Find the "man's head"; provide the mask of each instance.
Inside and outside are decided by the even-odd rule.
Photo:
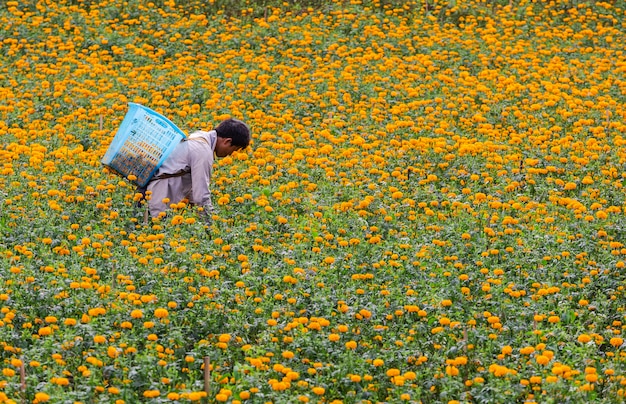
[[[239,120],[230,118],[223,121],[215,128],[217,135],[217,143],[215,149],[215,154],[219,157],[225,157],[231,154],[235,151],[245,149],[250,143],[250,129],[245,123]]]

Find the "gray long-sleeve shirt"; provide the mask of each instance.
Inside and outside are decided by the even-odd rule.
[[[170,204],[179,202],[186,198],[191,203],[203,207],[207,214],[212,210],[211,194],[209,187],[214,160],[214,153],[217,137],[217,133],[213,130],[208,132],[202,131],[192,132],[187,140],[181,142],[164,162],[155,174],[155,178],[163,174],[174,174],[186,172],[181,176],[159,179],[154,179],[148,184],[147,191],[151,192],[149,207],[150,215],[155,218],[162,212],[168,209]],[[166,197],[170,201],[166,203],[162,202]]]

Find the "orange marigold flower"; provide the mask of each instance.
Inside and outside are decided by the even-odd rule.
[[[39,403],[49,401],[50,397],[48,394],[41,392],[37,392],[35,395],[35,401]]]
[[[546,365],[550,362],[550,358],[544,355],[538,355],[535,359],[538,364],[542,365]]]
[[[38,331],[38,335],[41,336],[47,336],[52,334],[52,328],[47,326],[43,327],[41,327]]]
[[[322,396],[325,392],[325,389],[323,387],[319,387],[320,386],[316,387],[312,387],[314,388],[312,390],[314,394]]]
[[[155,398],[160,396],[160,391],[158,390],[147,390],[143,392],[143,396],[147,398]]]
[[[101,343],[105,343],[107,340],[105,336],[99,335],[97,335],[93,337],[94,344],[95,343],[99,344]]]
[[[386,375],[389,377],[392,377],[397,376],[401,374],[400,370],[395,368],[391,368],[386,371]]]

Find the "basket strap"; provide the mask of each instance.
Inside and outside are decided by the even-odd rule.
[[[191,170],[187,170],[176,173],[170,174],[165,173],[155,176],[150,179],[150,182],[157,180],[165,179],[169,178],[180,177],[191,172]],[[204,142],[208,144],[207,140],[203,138],[186,138],[181,141],[199,141]]]
[[[203,142],[209,144],[209,143],[205,138],[199,137],[196,137],[192,138],[186,138],[181,141],[198,141]]]
[[[152,177],[151,181],[170,178],[176,177],[180,177],[191,172],[190,170],[186,170],[177,173],[169,174],[167,173],[161,174],[157,176]]]

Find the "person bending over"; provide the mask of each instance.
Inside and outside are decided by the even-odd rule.
[[[154,218],[164,216],[171,203],[175,204],[185,200],[194,205],[202,208],[205,215],[209,218],[213,209],[211,198],[210,184],[214,160],[215,157],[227,157],[236,151],[245,149],[250,143],[250,128],[243,122],[236,119],[225,119],[215,129],[208,131],[196,131],[192,133],[176,147],[159,168],[145,189],[150,195],[148,206],[150,216]]]

